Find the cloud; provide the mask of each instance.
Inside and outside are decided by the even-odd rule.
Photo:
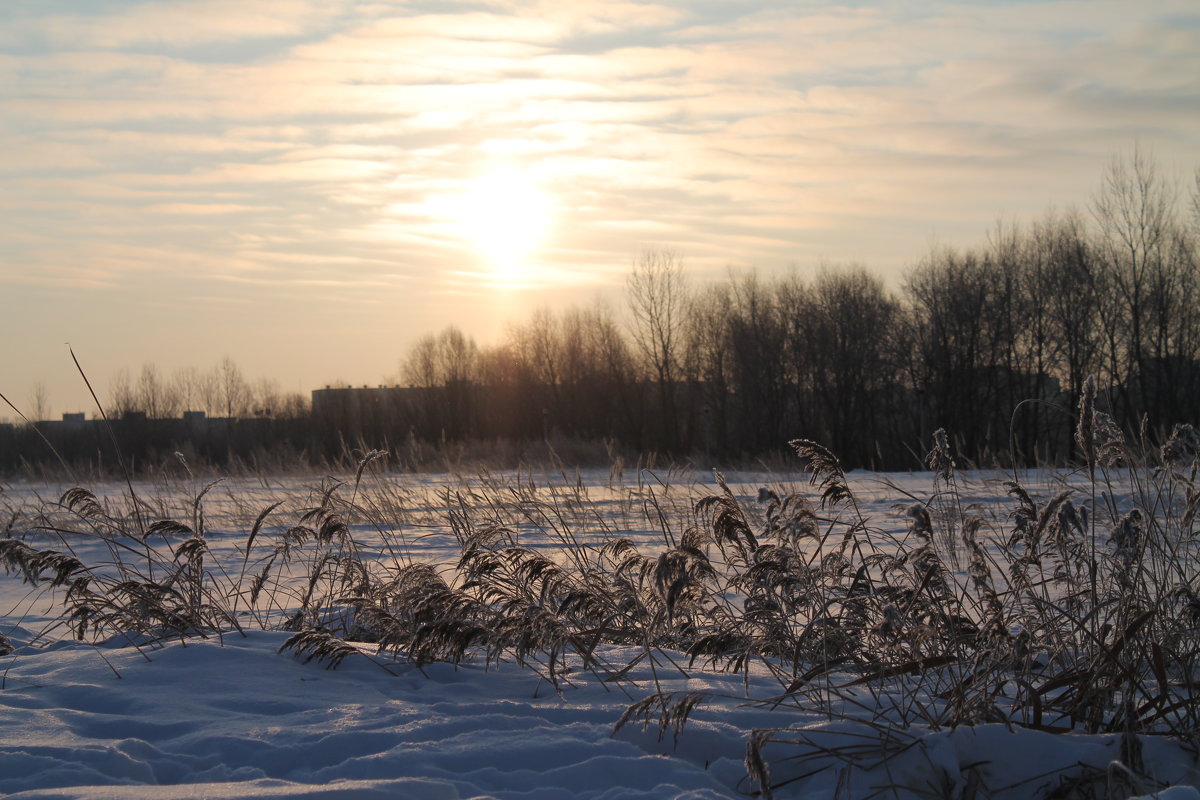
[[[1034,215],[1051,203],[1084,202],[1107,155],[1140,137],[1165,160],[1190,170],[1200,149],[1200,17],[1191,0],[1130,6],[1125,0],[906,4],[505,2],[418,4],[345,0],[160,0],[89,6],[90,12],[0,10],[0,205],[13,235],[0,238],[0,286],[85,287],[99,298],[175,288],[188,297],[274,296],[302,316],[331,301],[417,308],[407,325],[453,317],[465,296],[484,309],[495,291],[486,262],[453,228],[447,204],[497,164],[530,172],[555,199],[555,225],[522,278],[528,290],[589,292],[597,285],[620,286],[631,256],[648,243],[677,245],[697,272],[716,274],[731,264],[766,267],[852,259],[894,272],[917,258],[932,239],[975,241],[999,214]]]
[[[351,5],[344,0],[251,0],[156,0],[132,4],[109,13],[38,16],[11,14],[0,29],[0,46],[22,46],[31,40],[57,50],[119,49],[150,44],[157,49],[170,46],[184,47],[215,43],[226,43],[233,39],[288,38],[312,33],[337,20]]]

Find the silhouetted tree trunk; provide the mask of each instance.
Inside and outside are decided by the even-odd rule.
[[[682,261],[673,251],[651,249],[643,252],[635,262],[627,283],[628,296],[633,317],[632,336],[657,384],[663,447],[669,452],[680,448],[682,426],[678,398],[678,378],[682,339],[688,296]]]

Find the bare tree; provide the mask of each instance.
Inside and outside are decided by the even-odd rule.
[[[171,389],[178,401],[180,411],[187,411],[202,410],[203,403],[200,389],[202,381],[200,372],[194,367],[185,367],[177,370],[172,374],[170,381]]]
[[[48,419],[51,413],[48,390],[44,382],[38,381],[33,386],[30,393],[30,419],[33,421],[44,421]]]
[[[174,417],[179,413],[181,403],[176,390],[177,384],[163,380],[156,366],[151,363],[145,363],[142,368],[136,385],[136,404],[150,419],[160,419]]]
[[[217,366],[209,370],[198,375],[197,392],[201,409],[211,416],[217,416],[222,412],[221,389],[221,371]]]
[[[700,389],[704,444],[706,452],[723,451],[730,448],[734,418],[732,385],[735,379],[735,364],[731,349],[728,345],[728,337],[733,311],[733,292],[728,282],[704,287],[693,298],[687,318],[685,359],[689,373],[695,376]]]
[[[401,367],[401,377],[403,382],[412,387],[425,388],[432,388],[440,384],[441,377],[438,373],[437,342],[436,337],[430,333],[423,336],[412,346]]]
[[[673,251],[661,249],[646,249],[635,261],[627,283],[628,296],[633,319],[632,337],[657,383],[664,443],[668,450],[680,445],[680,426],[677,386],[682,339],[688,300],[688,290],[681,257]]]
[[[629,431],[634,429],[632,412],[635,401],[631,391],[632,369],[627,346],[610,312],[603,306],[597,305],[591,308],[570,308],[562,314],[558,324],[560,398],[567,427],[579,435],[598,437],[610,435],[619,428]]]
[[[309,415],[311,411],[311,405],[310,398],[302,393],[290,392],[283,395],[275,416],[287,419],[300,419]]]
[[[250,389],[250,402],[251,410],[254,416],[271,418],[282,416],[281,411],[284,404],[284,399],[277,382],[266,378],[261,378],[254,381]]]
[[[138,410],[136,394],[133,387],[127,370],[121,369],[112,378],[106,412],[112,417],[118,418],[129,412]]]
[[[774,448],[794,434],[787,410],[789,395],[787,360],[787,329],[778,294],[752,271],[743,275],[731,277],[728,309],[722,346],[730,358],[731,389],[735,395],[740,425],[736,427],[739,447],[748,451],[760,451]]]
[[[218,387],[221,413],[228,418],[244,416],[248,408],[250,397],[250,389],[239,367],[230,357],[226,356],[217,367],[217,373],[219,377],[219,383]]]
[[[1147,309],[1155,281],[1168,266],[1167,250],[1174,221],[1175,188],[1163,179],[1153,158],[1136,147],[1131,157],[1117,156],[1112,159],[1092,200],[1091,210],[1098,227],[1098,247],[1110,291],[1103,296],[1108,302],[1102,318],[1107,324],[1106,339],[1110,378],[1124,387],[1123,395],[1125,410],[1135,414],[1147,404],[1149,387],[1143,381],[1137,403],[1129,389],[1147,369]]]
[[[422,337],[411,348],[402,365],[401,377],[409,386],[429,388],[473,381],[478,365],[479,352],[474,340],[466,336],[455,327],[451,326],[436,335],[429,334]]]
[[[942,427],[958,436],[966,452],[978,452],[988,438],[991,420],[983,410],[995,407],[994,398],[988,395],[992,385],[989,377],[997,363],[996,340],[1003,327],[995,325],[1007,312],[997,313],[992,262],[971,251],[961,252],[949,249],[937,249],[923,262],[908,273],[904,285],[904,294],[909,307],[909,337],[914,346],[908,358],[910,379],[922,399],[931,428]]]
[[[517,383],[520,370],[516,353],[509,342],[493,347],[481,348],[478,354],[476,368],[478,381],[482,385],[490,387],[508,387]]]
[[[894,348],[900,314],[900,304],[886,290],[881,280],[860,266],[839,271],[823,270],[812,288],[813,300],[809,327],[810,333],[813,388],[828,422],[828,440],[840,456],[855,464],[870,464],[874,459],[878,443],[888,435],[895,436],[894,427],[889,430],[888,404],[895,402],[899,385],[899,373]]]
[[[563,424],[568,410],[563,396],[564,390],[561,372],[564,368],[561,323],[548,308],[537,308],[527,324],[510,326],[508,334],[509,346],[515,359],[522,385],[522,397],[532,412],[555,415],[555,420],[543,420],[547,424]]]
[[[598,394],[608,401],[609,414],[614,426],[623,431],[627,439],[637,436],[639,413],[635,391],[635,371],[634,358],[628,343],[611,309],[598,302],[586,315],[586,334],[602,375]]]
[[[411,386],[428,390],[419,413],[423,419],[422,424],[428,435],[443,434],[453,437],[467,436],[471,429],[475,380],[479,369],[479,350],[474,341],[452,325],[436,336],[428,335],[418,340],[406,358],[402,368],[402,377]]]
[[[1046,324],[1047,343],[1034,359],[1040,368],[1044,356],[1047,371],[1057,380],[1066,395],[1062,407],[1074,413],[1087,376],[1101,373],[1101,297],[1104,292],[1104,278],[1082,219],[1076,211],[1062,214],[1048,214],[1032,228],[1027,247],[1030,263],[1026,280],[1026,306],[1036,309]],[[1071,434],[1074,424],[1064,427],[1060,425],[1042,436],[1043,454],[1052,459],[1069,456],[1073,449]],[[1042,404],[1036,403],[1023,414],[1042,413]],[[1047,420],[1055,419],[1054,412],[1046,406]],[[1042,394],[1030,395],[1042,400]]]
[[[474,381],[477,366],[478,348],[474,340],[466,336],[456,327],[447,327],[438,337],[437,346],[440,372],[445,385],[463,384]]]

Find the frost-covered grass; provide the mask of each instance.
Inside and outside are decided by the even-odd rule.
[[[219,712],[197,718],[166,713],[162,731],[124,700],[92,711],[119,712],[150,754],[126,754],[146,767],[122,776],[133,784],[241,782],[244,795],[316,792],[315,784],[370,779],[343,789],[407,792],[408,796],[720,796],[747,791],[791,797],[1126,797],[1194,783],[1200,601],[1195,579],[1196,442],[1181,434],[1171,449],[1150,456],[1133,452],[1103,430],[1083,438],[1089,456],[1077,471],[958,473],[943,447],[930,460],[934,470],[914,475],[847,475],[818,444],[797,441],[797,475],[538,473],[408,476],[387,473],[378,453],[364,458],[354,475],[307,485],[302,480],[204,482],[187,476],[151,486],[5,487],[9,539],[1,539],[5,714],[19,716],[39,696],[49,743],[10,751],[13,764],[35,764],[38,748],[51,748],[80,696],[69,689],[73,671],[90,684],[136,676],[151,716],[162,669],[204,686],[186,688],[202,707],[238,708],[237,744],[212,745],[210,760],[165,768],[189,737],[217,736]],[[466,736],[503,716],[515,742],[479,736],[477,777],[456,783],[433,765],[425,772],[389,755],[398,742]],[[451,721],[438,735],[405,713],[364,713],[354,691],[425,704]],[[379,732],[381,737],[346,738],[337,767],[313,768],[305,743],[324,741],[334,728]],[[0,777],[0,792],[117,781],[104,764],[63,784]],[[247,745],[276,727],[303,767],[273,759]],[[337,689],[308,700],[278,698],[275,683],[317,679]],[[567,765],[613,758],[611,769],[593,763],[584,780]],[[282,714],[302,716],[291,725],[266,718],[277,701]],[[487,694],[489,707],[458,704],[465,695]],[[526,741],[522,718],[540,732]],[[109,729],[93,720],[82,735]]]

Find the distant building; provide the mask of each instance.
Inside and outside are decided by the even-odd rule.
[[[317,417],[365,416],[369,417],[397,411],[417,390],[394,386],[382,386],[372,387],[358,387],[324,388],[311,391],[312,414]]]

